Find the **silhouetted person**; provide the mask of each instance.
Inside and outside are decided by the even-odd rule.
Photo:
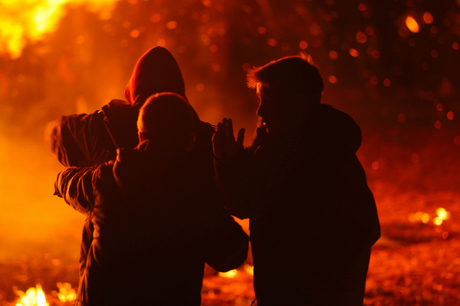
[[[83,273],[80,280],[77,296],[77,305],[201,305],[201,288],[205,261],[218,271],[227,271],[241,265],[247,259],[248,237],[221,205],[216,184],[210,184],[191,153],[195,138],[192,127],[192,113],[185,99],[174,93],[162,93],[150,97],[140,110],[138,125],[140,143],[135,149],[120,149],[115,159],[98,166],[66,169],[59,174],[56,183],[56,194],[64,198],[67,203],[75,209],[89,216],[94,228],[94,233]]]
[[[139,110],[149,96],[163,92],[172,92],[185,97],[185,85],[180,69],[176,61],[169,51],[161,47],[155,47],[150,49],[141,56],[137,62],[125,90],[125,100],[114,100],[93,113],[63,116],[54,123],[51,136],[51,146],[59,161],[65,166],[90,166],[99,164],[115,158],[117,148],[133,148],[138,144],[137,129],[136,124]],[[196,163],[201,165],[203,173],[207,173],[206,179],[212,181],[214,176],[211,138],[215,130],[210,124],[201,121],[190,105],[193,117],[192,127],[196,137],[192,154],[196,160]],[[84,270],[88,249],[91,243],[93,230],[90,221],[86,220],[84,226],[81,248],[80,273]]]
[[[361,130],[350,116],[328,105],[320,104],[323,82],[317,68],[302,56],[284,57],[248,72],[248,87],[256,89],[260,102],[257,113],[260,118],[260,125],[251,148],[243,149],[244,129],[240,130],[235,141],[231,119],[224,119],[218,126],[214,138],[215,165],[218,182],[228,200],[227,207],[230,213],[240,218],[250,218],[250,232],[254,266],[254,287],[258,305],[362,305],[371,247],[381,235],[374,198],[367,185],[365,173],[355,154],[361,143]]]

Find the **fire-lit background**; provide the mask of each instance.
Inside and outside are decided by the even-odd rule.
[[[70,305],[65,296],[78,285],[77,265],[83,217],[53,195],[53,184],[57,172],[63,169],[46,145],[46,125],[60,115],[95,111],[113,98],[121,98],[136,60],[149,48],[158,45],[166,47],[176,58],[183,72],[188,97],[202,119],[215,124],[225,116],[234,118],[236,128],[247,127],[246,144],[249,140],[256,123],[257,98],[244,84],[247,69],[281,57],[306,52],[319,67],[326,85],[322,101],[351,114],[363,130],[363,144],[358,155],[368,175],[369,184],[375,195],[382,225],[382,237],[373,250],[366,292],[365,305],[454,305],[460,298],[460,250],[458,217],[460,213],[460,72],[460,0],[431,1],[427,0],[284,0],[176,0],[0,0],[0,305],[14,305],[28,288],[41,286],[50,305]],[[245,266],[225,276],[207,271],[203,289],[203,305],[249,305],[253,299],[250,258]],[[34,305],[24,300],[19,305]]]

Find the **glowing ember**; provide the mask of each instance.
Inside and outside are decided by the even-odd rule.
[[[72,287],[70,283],[62,283],[58,282],[57,285],[58,289],[59,287],[59,292],[53,292],[53,294],[56,294],[60,301],[63,302],[71,302],[75,300],[76,298],[76,293],[74,289]]]
[[[90,11],[99,12],[101,19],[108,19],[113,6],[119,0],[39,0],[35,1],[19,0],[0,0],[0,5],[2,9],[0,12],[0,53],[4,53],[9,54],[12,58],[16,58],[20,57],[23,48],[29,42],[35,42],[43,39],[45,35],[55,31],[61,18],[65,15],[66,6],[70,4],[85,5]]]
[[[436,210],[436,215],[438,216],[434,218],[433,221],[434,224],[440,226],[444,221],[449,219],[451,214],[443,208],[441,207]]]
[[[409,16],[408,15],[405,22],[407,27],[410,31],[414,33],[418,33],[420,30],[419,24],[418,23],[413,17]]]
[[[436,215],[432,220],[433,224],[439,226],[444,223],[443,222],[451,218],[451,213],[444,209],[445,208],[439,207],[441,208],[436,209]],[[409,221],[414,222],[420,222],[424,224],[427,224],[430,220],[430,214],[421,212],[419,210],[419,212],[412,214],[409,215]]]
[[[248,274],[253,275],[254,275],[254,267],[252,265],[246,264],[244,267],[244,269]]]
[[[425,12],[423,15],[423,19],[426,24],[432,24],[433,22],[433,17],[431,13],[429,12]]]
[[[20,296],[16,304],[16,306],[47,306],[49,305],[46,300],[45,295],[42,289],[41,285],[37,284],[35,288],[29,288],[25,293],[21,291],[16,291],[16,293]]]
[[[355,49],[354,48],[350,48],[349,50],[349,54],[353,57],[357,57],[359,56],[359,52]]]
[[[226,272],[219,272],[219,276],[226,278],[234,278],[238,273],[236,269],[231,270]]]

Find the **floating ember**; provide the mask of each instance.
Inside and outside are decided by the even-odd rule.
[[[75,290],[72,287],[70,283],[63,283],[59,282],[58,281],[57,286],[59,288],[59,292],[53,291],[53,295],[57,296],[61,302],[71,302],[75,300],[76,298],[76,294]]]
[[[413,213],[408,215],[409,221],[410,221],[414,223],[420,222],[424,224],[428,224],[432,219],[433,224],[439,226],[444,223],[443,222],[451,218],[451,213],[449,212],[445,209],[441,207],[436,209],[436,216],[432,217],[429,213],[418,211],[420,212]]]

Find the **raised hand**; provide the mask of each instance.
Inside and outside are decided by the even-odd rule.
[[[244,135],[245,129],[243,128],[239,130],[236,141],[235,139],[233,129],[232,119],[224,118],[222,122],[218,123],[216,132],[214,133],[213,140],[213,149],[215,157],[219,162],[228,162],[234,160],[239,153],[244,149],[243,146]]]

